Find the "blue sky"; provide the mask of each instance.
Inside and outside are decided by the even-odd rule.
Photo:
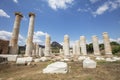
[[[13,13],[17,11],[22,13],[24,17],[21,21],[20,30],[19,43],[20,45],[24,45],[26,40],[28,28],[29,21],[29,17],[28,16],[29,12],[33,12],[36,14],[35,21],[34,38],[34,42],[37,42],[41,44],[44,44],[45,34],[48,33],[51,37],[52,41],[56,41],[60,43],[64,42],[63,41],[63,38],[65,34],[68,34],[70,37],[71,44],[76,40],[78,40],[80,36],[84,35],[86,37],[87,41],[87,42],[91,42],[91,38],[93,35],[97,35],[100,41],[102,41],[102,33],[104,32],[108,32],[111,39],[111,40],[116,41],[120,41],[120,0],[1,0],[0,5],[0,38],[9,40],[11,36],[11,34],[13,27],[15,17]]]

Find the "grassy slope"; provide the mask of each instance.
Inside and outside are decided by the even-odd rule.
[[[13,64],[15,63],[10,63],[7,65],[0,65],[0,80],[120,80],[120,62],[109,63],[103,62],[98,62],[97,67],[96,69],[83,69],[82,66],[82,62],[68,62],[69,68],[69,72],[66,74],[44,74],[42,73],[42,69],[44,69],[47,65],[51,63],[52,62],[41,62],[37,63],[32,63],[32,65],[30,66],[20,66]]]

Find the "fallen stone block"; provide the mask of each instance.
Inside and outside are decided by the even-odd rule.
[[[106,61],[109,62],[113,62],[117,61],[117,60],[110,58],[106,58]]]
[[[8,62],[7,58],[4,57],[0,57],[0,64],[4,64],[8,63]]]
[[[71,60],[69,59],[68,60],[67,58],[63,60],[67,62]]]
[[[2,55],[4,54],[0,55],[0,57],[8,58],[6,59],[9,61],[16,61],[16,60],[18,56],[19,55]]]
[[[120,59],[120,57],[114,57],[111,59],[119,61]]]
[[[21,58],[17,58],[16,64],[26,64],[24,65],[30,64],[31,61],[32,63],[33,58],[31,57],[25,57]]]
[[[83,68],[96,68],[96,64],[97,64],[95,61],[90,59],[91,58],[86,58],[83,62]]]
[[[40,62],[40,59],[34,59],[34,62]]]
[[[55,62],[49,65],[44,69],[43,68],[43,73],[67,73],[68,69],[67,63],[63,62]]]
[[[101,57],[96,57],[95,59],[99,61],[101,61],[105,60],[105,58]]]
[[[84,56],[79,56],[78,59],[78,61],[81,61],[86,59],[86,57]]]
[[[42,57],[41,56],[40,61],[44,61],[42,62],[47,61],[48,61],[47,57]]]

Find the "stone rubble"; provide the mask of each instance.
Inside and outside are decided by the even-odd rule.
[[[8,58],[6,59],[9,61],[16,61],[18,56],[19,55],[7,55],[1,54],[0,57]]]
[[[27,65],[25,64],[29,65],[33,60],[33,58],[31,57],[20,57],[22,58],[17,58],[16,64],[22,64]]]
[[[56,73],[63,73],[64,74],[68,72],[68,67],[67,63],[63,62],[56,62],[49,64],[44,70],[43,68],[43,73],[53,73],[51,74]]]
[[[97,63],[93,60],[89,59],[91,58],[86,58],[83,62],[83,68],[96,68]]]

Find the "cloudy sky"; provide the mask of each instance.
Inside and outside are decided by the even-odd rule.
[[[34,40],[34,42],[37,42],[41,44],[44,44],[45,35],[46,33],[50,35],[52,40],[52,41],[56,41],[62,44],[64,35],[67,34],[70,36],[70,40],[72,44],[75,40],[78,40],[80,36],[84,35],[89,43],[90,41],[91,43],[91,36],[93,35],[97,35],[100,41],[102,40],[102,33],[104,32],[108,32],[111,39],[112,40],[117,41],[119,40],[120,42],[120,0],[1,0],[0,3],[0,38],[3,39],[9,40],[11,37],[11,33],[13,28],[14,18],[15,20],[14,12],[18,12],[17,11],[22,13],[24,17],[21,21],[20,29],[19,42],[20,45],[24,45],[26,40],[28,28],[29,21],[29,17],[28,16],[29,12],[33,12],[36,14],[35,21]]]

